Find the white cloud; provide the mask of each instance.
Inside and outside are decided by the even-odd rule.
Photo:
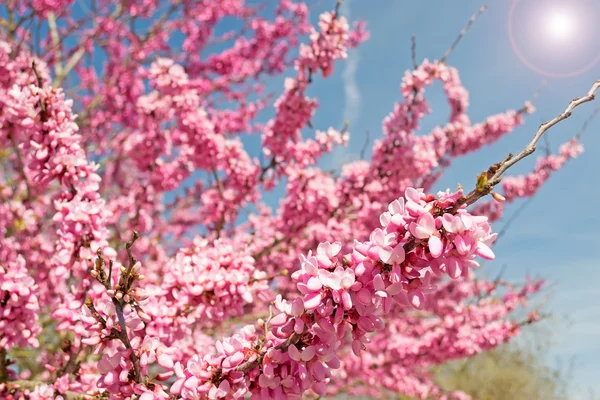
[[[345,100],[345,104],[343,116],[345,121],[348,121],[351,127],[358,118],[359,114],[361,99],[361,94],[356,81],[356,74],[360,57],[359,53],[357,49],[350,49],[348,52],[348,58],[345,63],[344,69],[342,73],[342,77],[344,84]],[[351,22],[351,17],[350,0],[347,0],[342,3],[341,9],[341,13]]]

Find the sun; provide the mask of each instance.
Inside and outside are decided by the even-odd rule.
[[[572,13],[565,9],[550,9],[543,20],[544,30],[548,38],[554,43],[567,43],[574,38],[576,31],[576,22]]]

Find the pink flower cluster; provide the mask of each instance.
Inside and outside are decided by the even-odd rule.
[[[433,289],[430,283],[432,274],[446,273],[453,278],[468,274],[469,268],[477,266],[476,255],[490,259],[495,257],[489,247],[494,238],[486,219],[472,216],[463,208],[454,209],[454,204],[462,193],[439,192],[438,198],[409,187],[406,191],[405,197],[392,202],[380,218],[382,227],[373,231],[369,241],[363,243],[356,241],[350,254],[341,255],[341,243],[320,243],[316,253],[301,258],[301,269],[292,275],[302,295],[289,302],[279,297],[275,304],[280,313],[264,323],[264,331],[254,342],[246,336],[231,338],[217,347],[218,355],[188,361],[187,368],[177,367],[181,383],[177,385],[185,399],[205,395],[213,399],[228,396],[239,398],[251,391],[260,398],[299,398],[308,389],[320,395],[324,395],[333,369],[340,368],[339,349],[349,341],[354,353],[358,356],[370,340],[367,334],[384,329],[383,315],[390,313],[394,305],[423,308],[425,304],[424,293]]]
[[[355,31],[351,32],[346,18],[330,12],[326,12],[320,15],[318,31],[313,28],[309,44],[300,46],[300,54],[294,64],[297,74],[296,79],[288,78],[285,82],[285,90],[282,96],[275,102],[276,114],[274,118],[270,120],[263,135],[264,154],[272,159],[273,166],[290,165],[293,161],[300,167],[305,167],[316,163],[316,159],[322,154],[331,150],[331,143],[343,144],[347,141],[342,134],[338,134],[330,128],[327,135],[317,132],[317,142],[310,140],[302,140],[301,130],[308,125],[318,105],[317,101],[306,96],[305,91],[308,85],[312,82],[313,74],[320,70],[324,78],[330,76],[333,70],[335,60],[347,58],[347,48],[353,47],[368,37],[362,25],[357,26]]]
[[[81,146],[81,140],[72,110],[72,100],[66,100],[62,89],[53,89],[47,84],[41,88],[32,84],[20,86],[15,84],[9,92],[3,114],[9,124],[20,127],[17,131],[21,149],[25,154],[37,190],[43,190],[54,180],[60,182],[66,190],[55,202],[56,214],[53,220],[59,223],[58,238],[54,259],[56,276],[62,276],[68,271],[72,258],[78,262],[90,259],[98,248],[106,249],[108,255],[114,255],[114,251],[107,247],[107,239],[108,233],[104,223],[106,212],[103,201],[98,193],[101,177],[95,173],[97,166],[88,162],[85,152]]]
[[[532,197],[540,188],[544,182],[548,180],[552,172],[556,171],[563,167],[570,159],[575,158],[583,152],[583,147],[576,138],[560,146],[559,155],[550,155],[539,158],[534,171],[527,175],[523,176],[513,176],[504,178],[502,182],[502,187],[504,196],[508,202],[512,201],[519,197]]]
[[[240,316],[254,303],[269,299],[267,274],[256,269],[254,260],[245,249],[236,248],[234,244],[224,239],[218,240],[210,244],[204,239],[196,238],[192,247],[182,249],[170,260],[161,277],[159,286],[147,288],[152,295],[144,309],[153,319],[153,326],[149,329],[167,343],[192,335],[192,331],[199,326],[212,327],[231,317]]]
[[[94,164],[89,164],[80,143],[80,137],[77,133],[78,129],[72,116],[72,110],[73,100],[65,100],[64,93],[59,89],[53,89],[49,86],[42,88],[30,84],[20,87],[15,84],[8,93],[9,97],[6,102],[5,114],[8,122],[21,127],[18,131],[22,150],[31,155],[28,167],[37,174],[33,178],[44,185],[55,179],[61,182],[64,186],[69,187],[82,180],[94,175]]]
[[[324,78],[332,74],[333,70],[333,61],[337,59],[345,59],[347,56],[347,47],[349,36],[349,26],[345,17],[329,12],[325,12],[320,15],[318,24],[320,31],[313,29],[310,38],[309,46],[301,44],[300,49],[300,57],[296,62],[296,67],[301,73],[304,72],[312,73],[321,70]]]
[[[39,346],[37,335],[42,331],[38,321],[38,314],[40,307],[36,293],[38,288],[34,280],[29,274],[24,258],[20,256],[15,261],[6,265],[0,265],[0,350],[8,350],[15,346]]]
[[[519,111],[510,111],[492,116],[480,124],[472,125],[467,113],[469,104],[468,91],[463,87],[457,70],[437,61],[431,62],[426,60],[414,70],[406,72],[401,85],[401,93],[404,100],[396,104],[393,111],[383,120],[384,138],[374,143],[371,170],[380,177],[385,189],[377,192],[377,198],[388,192],[402,191],[415,182],[427,183],[430,188],[437,178],[436,169],[448,167],[449,158],[463,155],[478,150],[483,146],[493,143],[523,122],[522,114],[532,110],[526,107]],[[437,80],[441,82],[451,110],[448,122],[444,125],[435,127],[430,134],[424,135],[414,134],[419,128],[419,121],[432,111],[425,98],[425,88]],[[403,160],[403,163],[394,163],[393,160]]]

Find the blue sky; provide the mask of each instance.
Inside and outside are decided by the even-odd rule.
[[[590,388],[600,395],[600,383],[597,379],[600,369],[600,300],[597,295],[600,288],[600,258],[596,252],[599,217],[595,209],[600,193],[596,162],[600,157],[600,117],[591,123],[583,138],[585,153],[551,178],[512,226],[496,247],[497,259],[485,265],[484,275],[494,276],[505,265],[505,277],[516,282],[528,275],[547,278],[550,287],[540,298],[549,297],[544,310],[554,315],[546,324],[554,333],[554,346],[547,356],[549,363],[564,365],[574,360],[570,399],[587,398]],[[372,38],[351,55],[346,62],[338,65],[334,76],[327,80],[317,79],[309,93],[318,97],[321,106],[313,120],[314,128],[341,127],[345,118],[350,120],[351,141],[347,148],[337,150],[323,165],[337,167],[345,160],[357,158],[368,130],[372,138],[381,136],[381,122],[399,99],[399,84],[404,71],[410,67],[410,36],[416,34],[418,60],[440,58],[469,18],[484,2],[475,0],[383,1],[345,0],[343,12],[366,21]],[[537,113],[528,117],[525,124],[493,146],[455,161],[435,189],[455,188],[458,182],[468,189],[475,182],[475,174],[512,152],[521,150],[534,134],[540,122],[550,119],[562,112],[572,98],[584,95],[600,76],[600,64],[579,75],[563,79],[547,78],[527,67],[511,48],[507,27],[511,1],[489,1],[489,8],[472,27],[447,63],[459,69],[463,83],[470,92],[470,116],[473,121],[480,121],[488,115],[520,106],[548,80],[536,101]],[[600,50],[598,27],[586,25],[585,15],[599,15],[600,3],[582,0],[529,0],[515,6],[514,34],[521,51],[531,55],[533,60],[555,71],[573,70],[588,63]],[[557,44],[537,29],[540,16],[550,7],[579,8],[577,35]],[[576,133],[600,101],[579,107],[571,117],[548,132],[553,151]],[[433,112],[424,122],[424,129],[446,121],[449,109],[438,85],[428,92]],[[514,167],[511,173],[527,173],[535,164],[535,155]],[[320,11],[331,8],[330,1],[312,2],[311,16],[315,21]],[[507,216],[520,207],[518,203],[507,208]]]

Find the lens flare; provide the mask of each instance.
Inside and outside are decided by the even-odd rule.
[[[576,25],[574,16],[567,11],[569,10],[559,9],[553,9],[546,15],[543,21],[546,35],[554,42],[563,43],[567,42],[575,37]]]
[[[530,69],[544,76],[554,78],[568,78],[584,73],[592,68],[600,62],[600,48],[597,44],[596,38],[600,35],[600,27],[593,16],[600,12],[600,3],[595,0],[532,0],[526,1],[512,0],[508,18],[508,33],[511,47],[520,60]]]

